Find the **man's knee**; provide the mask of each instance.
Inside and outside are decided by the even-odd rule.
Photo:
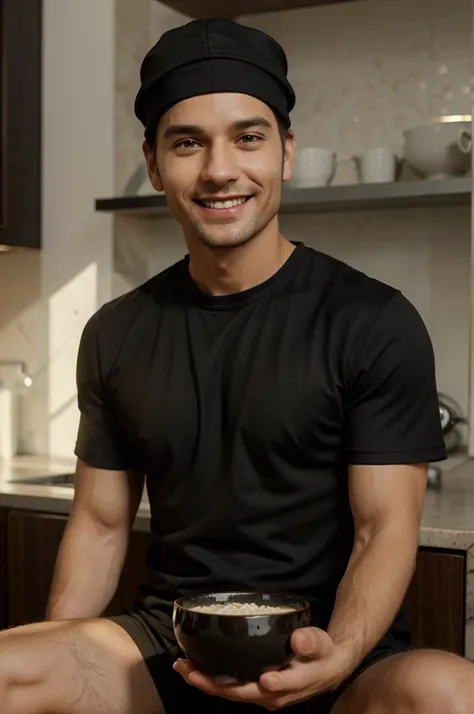
[[[27,712],[32,714],[41,711],[40,705],[50,677],[54,671],[57,658],[57,644],[64,632],[64,626],[60,623],[36,623],[29,625],[22,626],[0,632],[0,708],[1,714],[23,714]]]
[[[56,622],[52,623],[36,623],[15,628],[0,632],[0,714],[43,714],[47,711],[60,711],[60,698],[67,689],[66,682],[61,681],[68,673],[72,674],[74,670],[73,645],[75,639],[74,632],[77,627],[75,622]]]
[[[118,625],[106,620],[96,619],[34,624],[0,633],[0,714],[73,714],[78,711],[93,714],[97,712],[112,711],[116,714],[156,714],[163,711],[163,706],[147,667],[138,649],[130,637]]]
[[[407,711],[417,714],[472,714],[474,697],[474,665],[466,660],[450,653],[433,650],[421,650],[407,655],[401,666],[392,691],[387,692],[388,711],[392,712],[390,706],[397,702],[404,705]]]
[[[474,698],[474,664],[458,656],[433,650],[420,650],[390,657],[377,663],[364,672],[344,693],[333,709],[333,714],[346,714],[349,710],[363,714],[397,714],[401,711],[413,714],[472,714]]]
[[[443,714],[448,711],[452,714],[472,714],[474,703],[474,663],[450,653],[437,651],[426,651],[426,657],[423,670],[423,677],[419,685],[419,714]],[[430,707],[423,706],[423,701],[430,701]]]

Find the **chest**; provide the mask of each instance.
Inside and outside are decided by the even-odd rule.
[[[303,309],[294,301],[275,305],[265,303],[235,311],[207,311],[192,309],[168,309],[146,333],[132,331],[122,350],[110,380],[111,405],[125,433],[135,446],[155,462],[176,461],[178,453],[192,451],[196,456],[212,443],[215,449],[230,447],[238,439],[254,449],[272,449],[276,444],[288,459],[305,449],[307,453],[333,445],[340,437],[344,419],[344,386],[341,372],[339,338],[331,333],[331,324],[316,310]]]

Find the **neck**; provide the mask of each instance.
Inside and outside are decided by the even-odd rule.
[[[187,240],[190,262],[190,273],[192,278],[201,291],[210,295],[218,296],[233,294],[244,291],[262,283],[274,275],[282,266],[294,250],[294,246],[278,232],[272,236],[259,235],[242,245],[230,248],[209,248],[197,240]]]

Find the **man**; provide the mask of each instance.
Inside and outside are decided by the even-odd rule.
[[[46,622],[0,633],[0,707],[2,714],[187,714],[193,712],[243,713],[286,708],[296,714],[468,713],[474,699],[474,666],[450,653],[410,650],[402,604],[414,567],[428,463],[446,457],[439,422],[432,346],[417,312],[398,291],[280,234],[277,217],[283,181],[291,175],[294,145],[289,115],[295,101],[282,48],[266,34],[225,21],[196,21],[165,34],[144,60],[135,112],[146,128],[144,150],[152,186],[165,191],[170,208],[182,227],[189,255],[144,285],[98,310],[85,327],[78,357],[78,389],[81,420],[77,444],[77,484],[73,508],[58,559]],[[233,684],[211,681],[182,659],[172,633],[172,600],[185,593],[227,589],[288,590],[302,594],[312,603],[313,625],[294,633],[291,643],[297,657],[287,670],[264,674],[258,683]],[[145,473],[152,515],[151,581],[130,613],[111,619],[100,617],[113,595],[126,553],[128,533],[142,492]]]

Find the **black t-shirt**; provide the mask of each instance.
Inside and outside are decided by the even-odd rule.
[[[331,608],[353,546],[353,523],[348,496],[348,464],[411,464],[445,459],[445,449],[440,425],[432,345],[420,316],[400,292],[332,258],[299,243],[283,267],[263,284],[237,294],[214,297],[201,293],[190,278],[187,257],[140,287],[100,308],[84,328],[78,359],[78,396],[81,418],[75,454],[90,465],[104,469],[140,469],[146,473],[151,512],[152,542],[149,558],[154,594],[170,604],[175,597],[195,591],[236,589],[296,591]]]

